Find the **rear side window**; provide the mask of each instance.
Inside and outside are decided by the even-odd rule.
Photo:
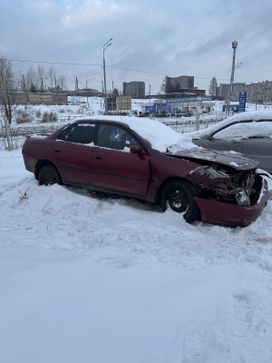
[[[94,124],[77,124],[67,131],[66,130],[57,138],[64,141],[65,141],[83,144],[93,144],[95,141],[95,135],[96,125]]]

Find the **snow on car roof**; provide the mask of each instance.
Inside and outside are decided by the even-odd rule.
[[[190,135],[194,137],[194,138],[212,134],[212,133],[225,126],[237,121],[242,121],[251,120],[255,121],[264,120],[272,120],[272,112],[270,111],[252,111],[248,112],[244,112],[234,115],[216,123],[216,124],[206,128],[199,131],[190,133]]]
[[[143,118],[128,116],[93,116],[91,117],[79,119],[81,121],[88,120],[109,121],[113,122],[122,123],[130,128],[142,137],[151,143],[152,148],[162,152],[165,152],[169,146],[182,142],[183,148],[190,148],[196,146],[191,142],[191,138],[187,138],[182,135],[159,121],[153,120],[149,118]]]

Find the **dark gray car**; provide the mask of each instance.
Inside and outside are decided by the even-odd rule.
[[[267,112],[256,111],[254,112],[245,112],[228,118],[216,124],[216,125],[200,131],[193,136],[193,142],[197,145],[208,149],[223,150],[231,150],[245,154],[249,158],[259,161],[259,167],[271,173],[272,173],[272,112]]]

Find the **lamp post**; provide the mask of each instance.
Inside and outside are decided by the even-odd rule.
[[[230,89],[229,96],[231,102],[231,98],[233,91],[234,76],[235,66],[236,50],[238,46],[238,41],[233,41],[232,44],[233,53],[232,66],[230,81]]]
[[[88,82],[96,79],[96,77],[91,77],[93,78],[86,79],[86,87],[84,88],[88,89]]]
[[[105,52],[106,48],[108,48],[112,43],[113,38],[110,38],[103,46],[103,71],[104,87],[105,104],[105,112],[109,111],[108,110],[107,103],[107,95],[106,78],[106,71],[105,56]]]

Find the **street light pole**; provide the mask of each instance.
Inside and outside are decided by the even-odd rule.
[[[103,71],[104,87],[105,105],[105,112],[109,111],[108,110],[107,99],[107,95],[106,78],[106,69],[105,56],[105,52],[106,48],[108,48],[112,43],[113,38],[110,38],[103,46]]]
[[[230,100],[231,102],[231,98],[233,91],[234,76],[235,66],[236,50],[238,46],[238,41],[233,41],[232,44],[233,53],[232,66],[230,81],[230,93],[229,91],[230,98],[229,96]]]

